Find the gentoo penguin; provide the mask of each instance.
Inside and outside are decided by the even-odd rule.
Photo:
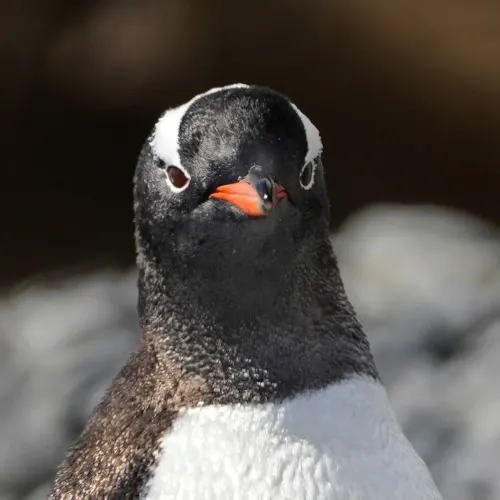
[[[141,344],[118,375],[81,436],[59,469],[51,499],[109,499],[182,500],[424,500],[441,498],[429,472],[399,428],[378,374],[365,334],[345,293],[329,238],[329,206],[321,158],[322,144],[318,130],[290,99],[268,88],[238,84],[211,90],[162,115],[141,151],[136,171],[134,186]]]

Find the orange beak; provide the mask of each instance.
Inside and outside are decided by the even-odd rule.
[[[273,200],[267,201],[263,200],[253,185],[246,181],[242,180],[232,184],[223,185],[218,187],[215,192],[210,195],[209,198],[217,198],[225,200],[235,205],[247,215],[258,217],[267,216],[277,200],[286,196],[286,192],[282,186],[278,185],[275,186]]]

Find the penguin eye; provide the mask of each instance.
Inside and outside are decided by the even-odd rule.
[[[174,166],[169,166],[167,169],[167,175],[170,180],[175,187],[179,189],[185,187],[189,181],[188,177],[185,174],[182,170]]]
[[[314,175],[316,168],[316,163],[313,161],[306,163],[302,169],[299,175],[299,181],[302,188],[306,190],[310,189],[314,183]]]
[[[164,169],[167,179],[171,187],[175,192],[179,192],[184,190],[188,186],[190,179],[190,177],[188,173],[182,169],[175,166],[171,165],[165,168],[165,162],[159,163],[160,168]]]

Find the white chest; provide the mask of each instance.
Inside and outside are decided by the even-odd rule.
[[[389,405],[384,387],[368,379],[353,378],[348,381],[278,404],[234,406],[211,406],[186,411],[163,439],[157,467],[144,493],[147,500],[213,500],[218,499],[247,500],[418,500],[441,499],[426,468],[402,434]]]

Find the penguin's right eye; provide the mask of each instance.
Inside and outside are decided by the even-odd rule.
[[[187,188],[189,184],[191,178],[189,174],[183,169],[172,165],[166,166],[166,164],[163,160],[159,159],[157,163],[158,167],[164,171],[167,179],[168,184],[172,191],[176,192],[180,192]]]
[[[314,182],[314,176],[317,165],[315,161],[310,161],[303,167],[299,175],[299,181],[301,186],[304,190],[308,190],[313,186]]]

